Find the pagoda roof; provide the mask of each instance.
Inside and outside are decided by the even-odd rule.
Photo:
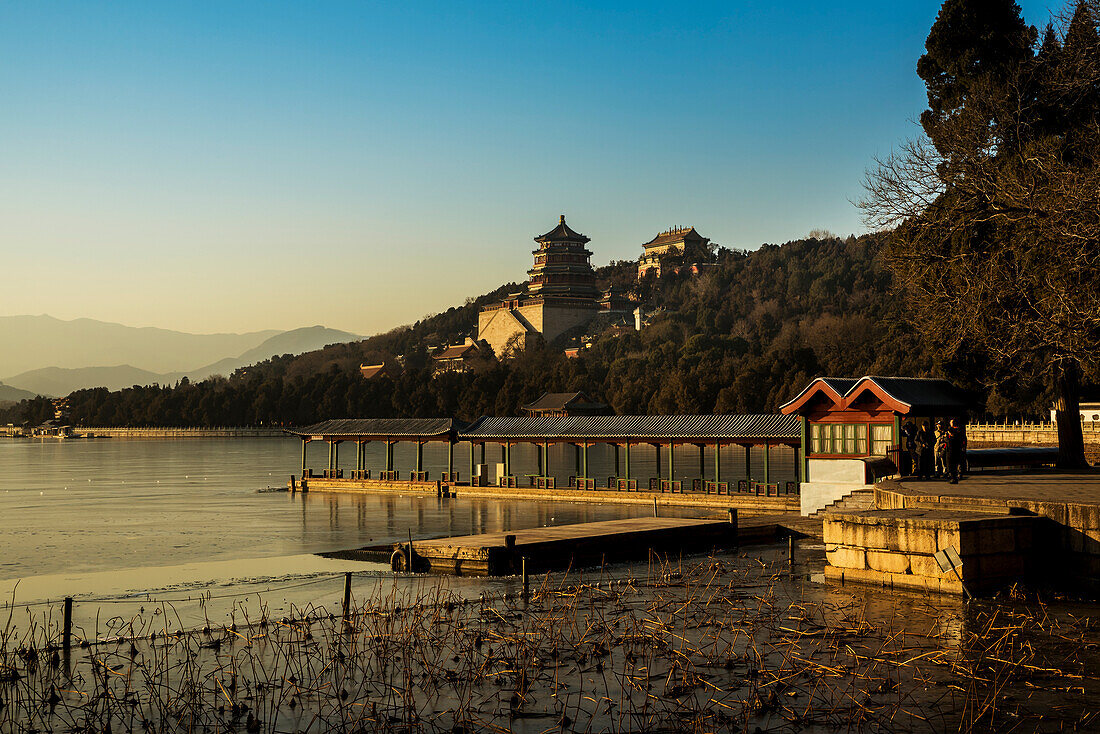
[[[543,235],[534,238],[534,241],[541,243],[556,242],[575,242],[581,244],[589,243],[590,238],[571,229],[565,222],[565,215],[561,214],[558,226]]]
[[[705,241],[710,241],[698,233],[693,226],[685,228],[675,228],[659,234],[650,241],[644,244],[643,247],[653,247],[677,243],[688,240]]]

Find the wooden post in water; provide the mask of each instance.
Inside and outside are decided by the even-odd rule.
[[[657,499],[655,496],[653,499],[653,506],[654,518],[658,517],[658,506]]]
[[[64,599],[63,616],[62,645],[63,650],[68,651],[71,647],[72,614],[73,600],[71,596]]]
[[[343,619],[345,623],[348,623],[350,618],[350,605],[351,597],[352,575],[351,571],[345,574],[345,580],[343,602],[342,610],[343,612]]]
[[[764,483],[767,484],[770,482],[770,469],[769,464],[770,444],[765,441],[764,448],[764,464],[763,462]]]

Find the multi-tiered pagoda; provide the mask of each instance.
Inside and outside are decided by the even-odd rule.
[[[505,301],[485,307],[479,315],[478,340],[487,343],[499,357],[524,348],[529,338],[540,337],[549,342],[568,331],[588,324],[602,311],[611,307],[607,296],[601,301],[601,293],[596,283],[596,276],[590,262],[592,252],[586,247],[591,238],[570,229],[563,214],[556,228],[534,239],[540,246],[533,252],[534,262],[525,291],[511,295]]]
[[[590,262],[592,252],[585,248],[590,238],[573,230],[567,225],[563,213],[557,227],[533,240],[539,244],[539,249],[533,251],[535,265],[528,272],[529,278],[527,289],[529,296],[550,299],[568,299],[574,301],[597,300],[601,294],[596,284],[596,276]]]

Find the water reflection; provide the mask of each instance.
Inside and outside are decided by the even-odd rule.
[[[645,515],[653,511],[645,506],[607,505],[438,498],[433,495],[257,492],[269,486],[282,486],[301,460],[296,439],[188,439],[143,441],[103,440],[59,442],[0,440],[0,579],[64,572],[71,573],[320,552],[402,540],[411,532],[420,537],[473,533]],[[671,514],[698,515],[697,509],[667,510]],[[437,447],[446,461],[445,447]]]

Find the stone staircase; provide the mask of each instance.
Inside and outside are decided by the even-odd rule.
[[[826,513],[860,511],[875,509],[875,503],[874,490],[868,489],[857,490],[813,513],[808,517],[818,517]]]

